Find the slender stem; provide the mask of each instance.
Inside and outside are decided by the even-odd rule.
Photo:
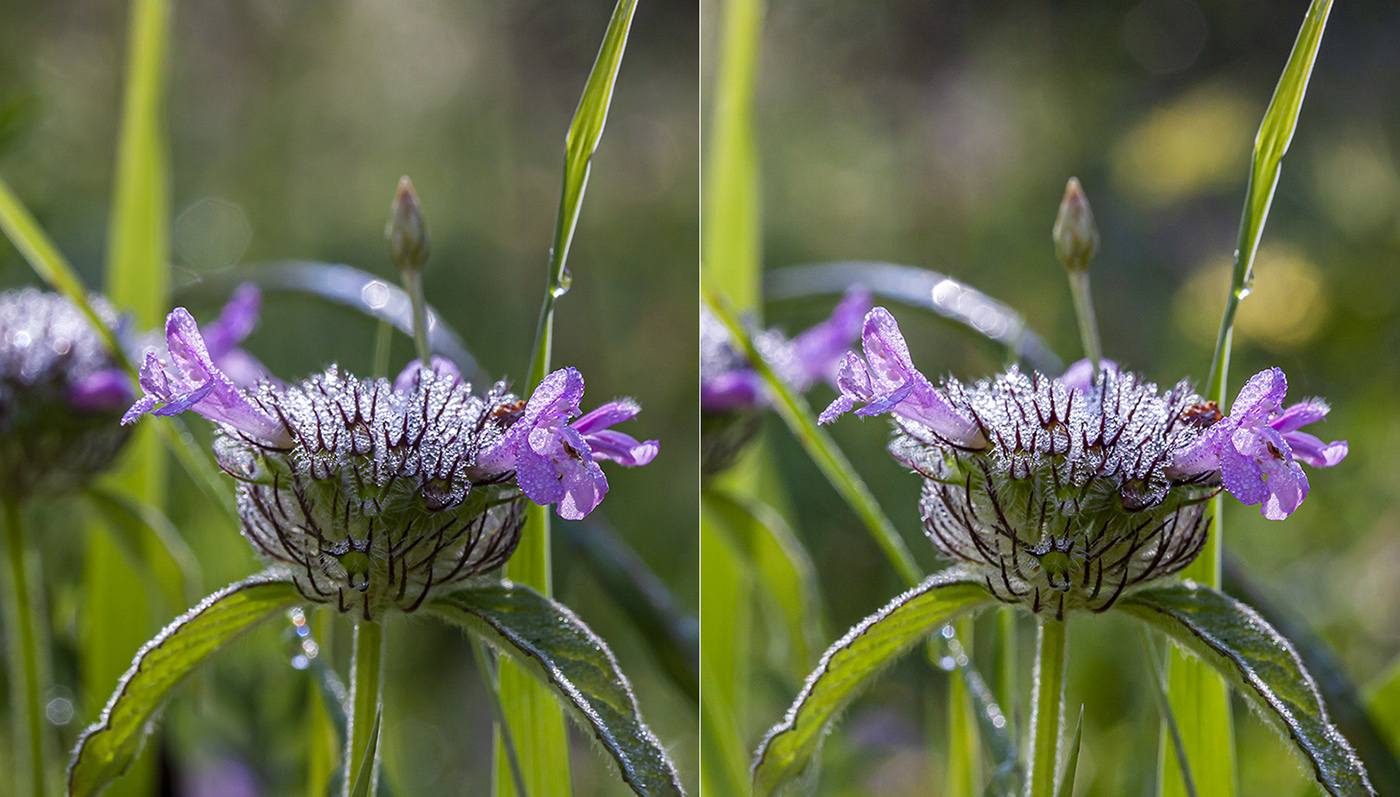
[[[1065,667],[1067,656],[1067,622],[1048,616],[1039,616],[1038,645],[1034,682],[1035,694],[1031,724],[1031,770],[1027,797],[1054,797],[1060,729],[1062,724]]]
[[[494,664],[486,650],[484,644],[478,639],[473,639],[472,644],[474,656],[489,697],[491,706],[515,783],[516,793],[519,797],[528,797],[524,775],[499,693],[499,681]]]
[[[378,323],[373,354],[371,376],[382,378],[388,376],[392,348],[393,334],[393,326],[389,321],[381,319]]]
[[[1092,302],[1088,269],[1069,270],[1071,290],[1085,355],[1092,363],[1096,375],[1103,356],[1097,324]]]
[[[411,300],[414,322],[413,329],[415,345],[419,360],[426,366],[430,363],[430,353],[428,320],[421,273],[421,269],[403,269],[401,273],[405,289]]]
[[[357,774],[369,752],[368,748],[375,718],[382,699],[382,626],[374,621],[358,620],[354,630],[350,701],[351,707],[350,729],[347,738],[346,765],[343,792],[344,797],[349,797]],[[378,766],[376,762],[370,787],[371,797],[377,792]]]
[[[1019,704],[1017,697],[1017,643],[1016,608],[1011,606],[1003,606],[998,611],[999,643],[996,650],[999,658],[997,698],[1007,713],[1007,719],[1014,739],[1016,728],[1016,708]]]
[[[41,660],[34,618],[34,608],[26,571],[27,559],[19,506],[15,500],[6,500],[4,504],[6,543],[10,573],[10,593],[6,602],[11,608],[8,625],[10,629],[10,682],[14,701],[13,729],[17,783],[17,794],[31,794],[41,797],[45,794],[44,741],[41,696]]]
[[[1198,797],[1180,729],[1172,710],[1167,692],[1168,686],[1159,661],[1159,654],[1145,630],[1141,634],[1141,639],[1149,666],[1151,678],[1153,682],[1153,693],[1161,716],[1168,732],[1178,764],[1184,790],[1189,797]]]

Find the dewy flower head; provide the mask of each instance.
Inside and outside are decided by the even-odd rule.
[[[1256,374],[1240,390],[1227,417],[1220,419],[1217,410],[1207,431],[1190,446],[1177,453],[1172,464],[1173,474],[1186,475],[1219,470],[1226,489],[1245,505],[1262,504],[1261,513],[1270,520],[1283,520],[1300,506],[1310,489],[1302,463],[1315,467],[1331,467],[1341,462],[1349,452],[1346,441],[1323,442],[1300,428],[1324,419],[1330,408],[1321,400],[1308,400],[1285,409],[1281,406],[1287,392],[1287,378],[1281,369],[1272,368]]]
[[[0,497],[17,498],[68,491],[80,487],[112,462],[129,435],[114,422],[132,397],[128,378],[106,347],[104,339],[81,310],[61,295],[26,289],[0,293]],[[117,316],[106,301],[95,296],[91,301],[100,318],[110,326],[116,326]]]
[[[196,324],[179,308],[167,322],[170,363],[149,357],[141,380],[148,393],[128,411],[128,421],[147,411],[169,415],[189,408],[219,423],[222,434],[216,446],[222,466],[239,481],[239,508],[246,536],[264,557],[287,568],[306,597],[372,618],[389,609],[413,611],[436,591],[502,566],[518,544],[524,497],[541,504],[557,503],[562,516],[580,519],[596,506],[608,488],[598,462],[606,459],[626,465],[645,465],[658,453],[656,441],[641,442],[609,428],[638,414],[633,401],[612,402],[573,422],[583,390],[582,377],[572,368],[550,374],[526,402],[497,385],[485,398],[474,396],[454,365],[438,357],[427,368],[415,360],[393,382],[342,375],[335,367],[293,386],[265,380],[252,388],[240,388],[215,366]]]

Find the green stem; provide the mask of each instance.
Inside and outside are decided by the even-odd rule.
[[[375,621],[358,620],[354,631],[350,700],[351,708],[350,731],[347,735],[346,768],[342,795],[348,797],[369,750],[369,744],[375,718],[382,699],[382,626]],[[378,776],[376,763],[370,787],[371,797],[377,792]]]
[[[1034,680],[1035,695],[1031,725],[1031,770],[1027,796],[1032,797],[1054,797],[1059,738],[1062,721],[1064,688],[1064,673],[1067,656],[1067,626],[1065,621],[1042,615],[1039,619],[1037,655]]]
[[[391,357],[393,333],[394,329],[389,321],[381,319],[378,323],[373,354],[371,375],[378,378],[388,377]]]
[[[489,697],[491,706],[515,783],[516,792],[519,797],[527,797],[528,793],[522,768],[499,693],[499,680],[493,663],[480,639],[472,639],[472,646],[477,665]]]
[[[1103,357],[1098,328],[1092,302],[1088,269],[1069,270],[1071,290],[1085,355],[1092,363],[1096,374]]]
[[[427,312],[420,269],[403,269],[401,273],[405,289],[411,300],[414,321],[413,328],[415,345],[419,360],[427,367],[430,363],[430,350]]]
[[[1011,606],[1002,606],[998,612],[999,644],[996,649],[999,660],[997,697],[1005,711],[1011,734],[1015,738],[1016,727],[1017,687],[1017,643],[1016,608]]]
[[[41,797],[45,794],[44,742],[41,696],[41,660],[34,618],[34,608],[26,571],[27,559],[19,506],[16,500],[6,500],[4,504],[6,543],[10,571],[8,604],[11,608],[8,625],[11,633],[10,678],[14,707],[13,726],[17,783],[16,795],[28,793]]]

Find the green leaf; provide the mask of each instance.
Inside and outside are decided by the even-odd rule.
[[[725,585],[723,589],[701,589],[701,680],[700,723],[701,793],[718,797],[745,797],[748,793],[750,751],[740,726],[749,707],[754,579],[753,571],[728,525],[708,501],[702,501],[700,521],[700,568],[708,583]]]
[[[856,285],[864,286],[875,296],[931,312],[938,317],[1003,346],[1012,357],[1040,373],[1057,375],[1063,371],[1063,363],[1039,335],[1029,328],[1024,318],[1012,308],[978,290],[938,272],[918,267],[879,262],[843,261],[770,270],[764,274],[765,297],[770,302],[841,293]]]
[[[894,599],[878,612],[858,624],[826,652],[782,722],[770,730],[759,749],[753,775],[756,795],[769,795],[802,772],[816,752],[830,724],[886,666],[930,634],[961,615],[994,601],[981,579],[955,567],[930,577],[918,586]]]
[[[505,583],[458,591],[430,603],[427,610],[450,623],[467,628],[522,666],[551,692],[613,757],[625,782],[639,795],[678,795],[682,793],[675,769],[662,746],[643,721],[630,685],[606,644],[566,607],[527,587]],[[556,748],[553,756],[567,764],[561,748]]]
[[[69,767],[69,793],[81,797],[98,793],[106,784],[123,773],[137,757],[153,716],[174,686],[224,644],[269,617],[305,600],[291,583],[278,574],[265,573],[234,584],[214,594],[168,626],[138,652],[130,668],[122,678],[98,721],[83,733]]]
[[[764,10],[763,0],[727,0],[723,3],[712,104],[713,108],[703,192],[705,202],[702,248],[706,280],[732,298],[742,310],[757,312],[760,308],[761,237],[762,227],[757,156],[752,116],[762,37]]]
[[[1056,797],[1073,797],[1077,771],[1077,763],[1081,744],[1084,709],[1081,705],[1073,736],[1065,757],[1065,768],[1056,791]]]
[[[106,522],[114,540],[132,565],[160,586],[171,609],[179,611],[198,600],[197,592],[202,581],[201,571],[194,553],[165,515],[154,507],[134,501],[129,497],[98,486],[87,490],[88,499]]]
[[[907,546],[851,464],[827,433],[818,426],[816,417],[805,400],[782,381],[758,352],[747,330],[739,323],[731,304],[707,290],[704,297],[707,304],[728,330],[732,339],[760,374],[773,399],[774,407],[807,453],[837,491],[857,514],[900,576],[912,587],[920,582],[922,574]]]
[[[374,780],[374,771],[378,753],[377,749],[382,720],[382,705],[377,707],[369,737],[366,754],[357,773],[351,793],[351,797],[369,797]]]
[[[1252,609],[1212,589],[1188,582],[1143,590],[1121,598],[1115,608],[1148,623],[1214,668],[1272,724],[1282,730],[1312,768],[1318,784],[1336,797],[1375,794],[1362,765],[1347,742],[1332,724],[1314,682],[1293,647]]]

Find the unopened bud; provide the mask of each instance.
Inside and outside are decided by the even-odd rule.
[[[400,271],[420,271],[430,252],[430,240],[427,226],[419,201],[408,177],[404,176],[400,181],[391,209],[391,215],[386,231],[390,244],[391,254]]]
[[[1067,270],[1074,271],[1083,271],[1088,269],[1096,251],[1099,239],[1098,233],[1088,201],[1077,178],[1070,177],[1053,229],[1053,238],[1057,257]]]

